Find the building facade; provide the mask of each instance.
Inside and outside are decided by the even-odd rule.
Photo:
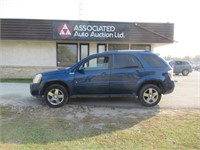
[[[107,22],[85,21],[52,20],[42,20],[20,19],[0,19],[0,26],[1,30],[0,37],[1,38],[0,47],[1,61],[0,59],[1,78],[31,78],[38,72],[63,67],[68,67],[85,57],[92,54],[112,50],[146,50],[153,51],[154,48],[166,44],[173,43],[174,31],[174,24],[170,23],[138,23],[134,22],[130,23],[126,22]]]

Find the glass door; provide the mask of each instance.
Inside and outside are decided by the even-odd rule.
[[[106,51],[106,44],[99,44],[98,43],[97,48],[98,53],[101,53]]]
[[[88,56],[89,56],[89,44],[80,44],[80,60]]]

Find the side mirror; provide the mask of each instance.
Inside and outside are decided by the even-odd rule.
[[[84,73],[85,71],[85,67],[82,65],[81,65],[78,70],[79,73]]]

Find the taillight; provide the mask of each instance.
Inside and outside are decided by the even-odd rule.
[[[173,69],[168,71],[168,75],[171,80],[175,80],[173,78]]]
[[[172,65],[171,68],[172,68],[172,72],[174,72],[174,65]]]

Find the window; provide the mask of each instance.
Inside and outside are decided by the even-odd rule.
[[[129,44],[109,44],[108,46],[108,50],[129,50]]]
[[[80,59],[82,59],[88,56],[89,54],[89,44],[80,44]]]
[[[57,66],[60,67],[67,67],[71,66],[75,63],[77,62],[77,44],[57,44]]]
[[[131,50],[147,50],[151,51],[151,46],[149,45],[138,45],[132,44],[131,46]]]
[[[141,55],[143,59],[147,62],[147,64],[154,68],[165,67],[166,67],[166,64],[159,56],[155,55],[151,55],[143,54]]]
[[[98,44],[97,47],[98,53],[101,53],[106,51],[106,44]]]
[[[83,64],[84,67],[86,71],[89,70],[99,70],[108,69],[109,67],[109,57],[98,57],[91,59]]]
[[[176,61],[176,65],[189,65],[189,63],[185,61]]]
[[[176,61],[176,65],[182,65],[182,61]]]
[[[140,63],[134,56],[130,55],[114,55],[113,68],[141,68],[142,66]]]

